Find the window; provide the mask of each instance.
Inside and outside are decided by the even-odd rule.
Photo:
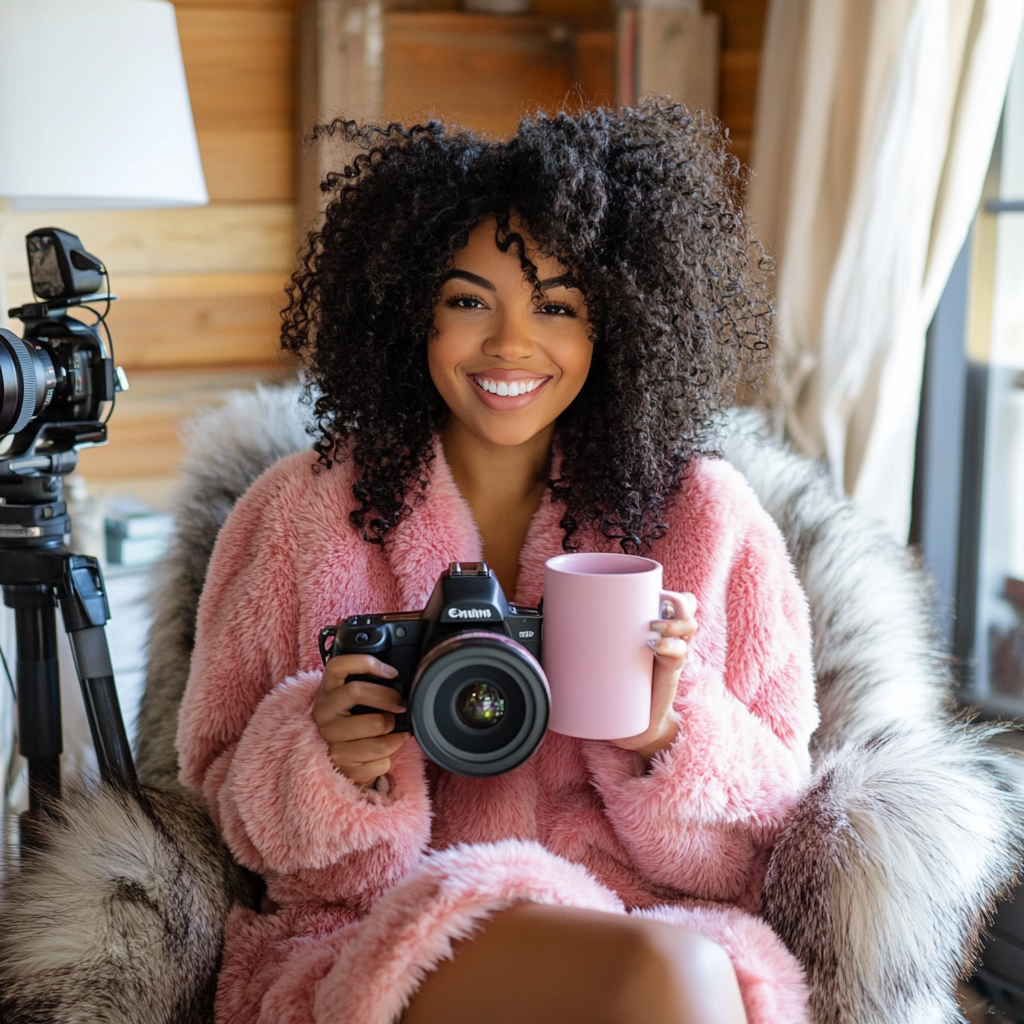
[[[938,627],[957,663],[964,699],[996,714],[1024,717],[1024,46],[1012,76],[983,199],[974,227],[949,281],[929,333],[922,400],[911,540],[920,544],[938,585]]]

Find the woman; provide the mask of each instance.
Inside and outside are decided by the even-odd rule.
[[[809,775],[808,740],[816,723],[806,606],[775,528],[738,475],[714,457],[713,418],[731,399],[738,372],[766,345],[770,323],[758,250],[738,209],[738,169],[717,126],[690,118],[681,107],[527,119],[508,143],[490,143],[434,125],[407,131],[331,127],[373,147],[323,186],[332,197],[322,230],[312,235],[285,314],[284,345],[304,356],[319,392],[317,449],[273,466],[240,502],[219,536],[200,607],[193,664],[178,731],[183,781],[201,791],[234,856],[268,881],[264,913],[236,910],[229,923],[217,1002],[217,1020],[323,1022],[509,1020],[803,1022],[806,998],[798,965],[755,913],[771,843]],[[548,735],[532,759],[508,775],[471,780],[426,764],[414,741],[392,731],[398,704],[390,667],[368,656],[340,656],[318,670],[317,630],[349,613],[419,608],[447,562],[487,559],[509,597],[523,604],[539,600],[544,559],[565,550],[638,550],[664,562],[666,587],[693,592],[684,619],[658,623],[650,729],[611,743]]]

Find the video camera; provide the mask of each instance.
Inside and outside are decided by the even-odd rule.
[[[106,420],[100,418],[105,404],[113,402],[117,392],[128,388],[122,371],[113,365],[105,319],[114,296],[100,290],[107,275],[103,263],[85,250],[79,237],[57,228],[41,228],[25,236],[32,290],[40,300],[9,310],[9,315],[24,322],[24,338],[0,328],[0,481],[0,486],[23,481],[24,501],[52,500],[53,485],[35,495],[29,481],[50,474],[64,475],[76,468],[78,447],[107,441]],[[74,306],[89,310],[97,319],[90,324],[67,314]],[[102,313],[89,305],[101,302],[107,304]]]
[[[4,604],[14,610],[17,653],[16,694],[19,751],[28,762],[29,808],[22,820],[20,840],[23,850],[34,843],[33,822],[59,799],[62,742],[55,611],[60,606],[80,682],[101,776],[120,785],[134,785],[136,773],[120,710],[104,628],[110,614],[98,559],[69,551],[70,519],[62,494],[62,478],[77,466],[78,447],[106,442],[108,418],[117,392],[128,388],[126,379],[114,363],[105,319],[113,297],[104,263],[86,251],[77,235],[55,228],[42,228],[26,236],[32,291],[38,300],[8,311],[24,324],[24,338],[0,327],[0,582]],[[77,306],[94,315],[92,324],[68,314]]]

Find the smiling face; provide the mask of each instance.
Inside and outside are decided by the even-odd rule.
[[[586,305],[566,269],[556,258],[538,254],[526,236],[527,254],[536,267],[542,295],[538,296],[524,274],[514,245],[504,254],[495,243],[496,221],[489,217],[471,232],[466,246],[455,254],[434,310],[434,333],[428,345],[429,371],[452,416],[479,438],[496,445],[519,445],[546,431],[553,431],[554,422],[580,392],[589,371],[592,353]]]

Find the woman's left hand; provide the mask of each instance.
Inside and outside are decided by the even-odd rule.
[[[688,653],[688,643],[698,628],[696,617],[696,598],[691,594],[682,594],[684,618],[657,620],[651,623],[651,630],[661,635],[650,642],[655,654],[652,684],[651,724],[643,734],[610,742],[621,748],[637,751],[647,764],[661,750],[669,746],[674,740],[678,731],[678,722],[673,706],[680,675],[685,665]]]

